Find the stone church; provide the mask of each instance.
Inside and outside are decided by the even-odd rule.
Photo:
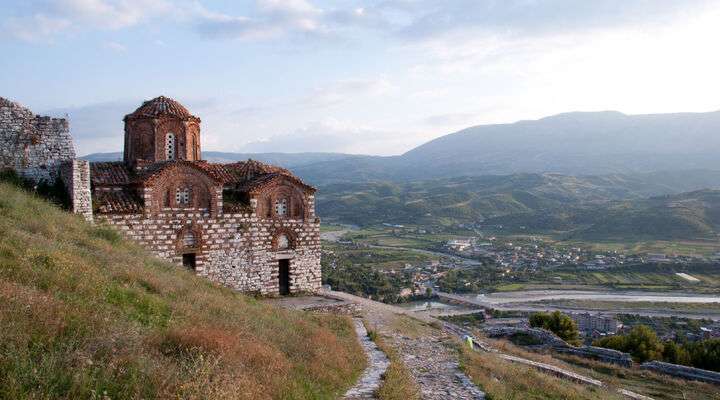
[[[321,283],[319,221],[315,214],[314,189],[286,169],[251,160],[228,164],[211,163],[201,159],[201,120],[175,100],[161,96],[145,102],[137,109],[124,117],[125,130],[123,162],[88,162],[71,157],[61,160],[58,175],[68,187],[74,211],[100,223],[108,223],[156,254],[194,271],[200,275],[240,291],[269,295],[309,292],[319,289]],[[25,160],[24,165],[31,165],[33,160]]]

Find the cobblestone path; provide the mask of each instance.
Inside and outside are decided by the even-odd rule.
[[[361,305],[364,311],[364,316],[370,327],[384,337],[389,344],[394,347],[401,356],[407,368],[420,388],[422,399],[427,400],[476,400],[485,399],[485,395],[470,380],[459,368],[456,351],[450,347],[452,336],[446,332],[426,326],[420,331],[415,332],[415,326],[408,327],[412,332],[405,334],[402,327],[406,312],[400,308],[372,301],[343,293],[332,292],[332,294],[350,301],[354,301]]]
[[[356,332],[368,360],[368,366],[363,373],[355,386],[346,392],[343,398],[347,400],[366,399],[375,399],[374,393],[379,387],[382,381],[382,377],[389,365],[389,359],[368,336],[366,329],[361,319],[355,319],[354,322]]]
[[[460,369],[457,360],[457,355],[446,345],[448,338],[441,334],[434,336],[426,336],[411,338],[396,334],[390,336],[392,344],[396,347],[403,358],[405,364],[417,382],[423,399],[457,399],[468,400],[485,399],[484,393],[478,389]]]

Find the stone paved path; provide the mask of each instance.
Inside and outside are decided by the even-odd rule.
[[[364,310],[364,316],[370,327],[382,335],[389,344],[394,347],[403,358],[404,363],[420,388],[422,399],[429,400],[476,400],[485,399],[485,396],[458,367],[456,352],[447,345],[451,340],[450,334],[438,329],[426,328],[421,334],[409,336],[401,334],[396,328],[399,318],[405,318],[406,312],[400,308],[372,301],[343,293],[333,292],[329,294],[360,303]],[[428,318],[428,322],[434,321]]]
[[[457,399],[468,400],[485,399],[484,393],[478,389],[460,369],[457,360],[457,355],[444,343],[449,339],[441,334],[436,335],[411,338],[400,335],[390,335],[391,342],[401,353],[405,364],[417,382],[423,399]]]
[[[389,365],[389,359],[377,346],[369,337],[365,327],[361,319],[354,319],[356,333],[365,352],[368,360],[368,366],[363,373],[355,386],[346,392],[343,398],[348,400],[365,399],[375,399],[374,394],[379,387],[382,381],[382,377]]]

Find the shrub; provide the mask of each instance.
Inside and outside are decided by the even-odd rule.
[[[593,342],[594,346],[609,348],[628,353],[630,353],[635,360],[639,362],[644,362],[650,360],[662,360],[664,347],[662,342],[658,338],[655,332],[649,327],[645,325],[638,325],[633,328],[628,335],[617,335],[599,339]]]
[[[529,321],[531,326],[533,327],[546,329],[554,333],[559,337],[569,343],[576,345],[580,343],[579,336],[579,332],[576,324],[569,316],[558,311],[550,313],[540,312],[531,315]]]

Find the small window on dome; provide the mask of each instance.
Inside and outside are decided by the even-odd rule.
[[[175,139],[175,134],[173,133],[168,133],[166,136],[165,151],[166,149],[166,159],[169,160],[174,160],[176,151],[175,150],[176,146]]]
[[[190,189],[188,188],[178,188],[177,187],[175,196],[176,204],[180,206],[185,206],[189,205],[190,201]]]
[[[288,209],[287,204],[287,200],[285,199],[277,199],[275,203],[275,212],[277,216],[285,217],[287,214]]]

